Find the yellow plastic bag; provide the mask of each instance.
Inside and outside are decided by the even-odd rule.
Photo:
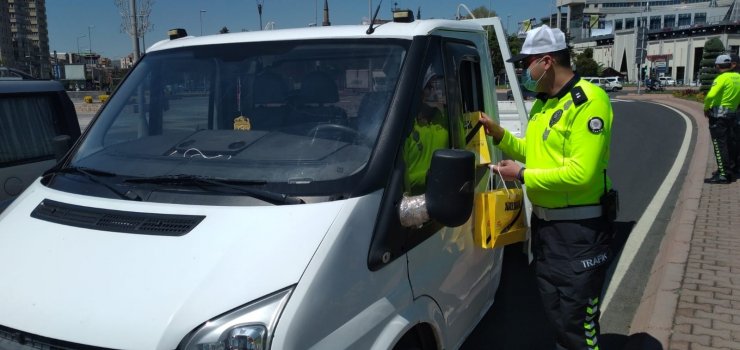
[[[476,156],[476,165],[483,165],[491,163],[491,155],[489,150],[487,137],[484,130],[479,123],[479,119],[481,115],[481,112],[471,112],[464,115],[465,124],[464,125],[464,130],[466,134],[466,138],[467,144],[466,149],[472,151]]]
[[[508,189],[501,178],[504,188],[494,189],[493,183],[495,175],[491,173],[489,184],[489,191],[476,194],[474,204],[474,239],[476,246],[486,249],[495,248],[526,240],[527,230],[526,215],[524,211],[523,192],[521,188]]]

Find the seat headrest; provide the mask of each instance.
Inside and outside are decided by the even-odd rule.
[[[282,103],[286,101],[288,90],[287,82],[277,73],[270,71],[264,71],[255,77],[253,84],[253,98],[254,104],[261,104]]]
[[[299,103],[333,103],[339,101],[338,94],[338,89],[336,83],[330,76],[323,72],[315,71],[305,75],[301,82],[301,87],[298,96]]]

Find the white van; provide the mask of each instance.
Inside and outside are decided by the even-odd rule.
[[[463,114],[481,110],[496,118],[496,97],[486,31],[473,21],[422,20],[375,26],[340,26],[238,33],[199,37],[183,37],[182,31],[172,31],[173,39],[154,44],[114,93],[67,157],[54,169],[33,184],[0,215],[0,275],[6,283],[0,290],[0,338],[14,349],[46,348],[179,349],[457,349],[493,303],[501,272],[502,249],[483,250],[474,245],[471,212],[474,192],[485,191],[488,171],[474,166],[474,153],[464,150]],[[434,101],[447,110],[447,121],[425,135],[417,131],[423,100],[422,87],[430,71],[443,78]],[[432,157],[409,162],[412,153],[430,154],[436,150]],[[376,85],[379,68],[385,77],[380,87]]]
[[[617,91],[622,90],[623,86],[621,81],[619,77],[605,77],[607,86],[612,90],[610,91]]]
[[[622,85],[618,77],[583,77],[583,79],[596,85],[600,87],[606,91],[611,92],[618,91],[622,89]]]

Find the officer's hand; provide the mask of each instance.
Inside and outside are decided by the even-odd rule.
[[[711,117],[711,110],[704,110],[704,116],[708,118]]]
[[[493,137],[496,144],[498,144],[502,139],[504,135],[504,130],[501,126],[496,123],[489,117],[483,112],[481,112],[481,116],[479,121],[483,126],[485,130],[486,134]]]
[[[511,181],[515,180],[521,167],[519,164],[512,160],[503,160],[492,166],[493,170],[501,174],[505,181]]]

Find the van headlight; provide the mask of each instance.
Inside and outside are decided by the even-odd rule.
[[[206,322],[199,328],[189,334],[181,343],[186,345],[180,349],[189,350],[263,350],[269,349],[272,336],[279,317],[292,292],[292,287],[273,294],[254,302],[236,309]]]

